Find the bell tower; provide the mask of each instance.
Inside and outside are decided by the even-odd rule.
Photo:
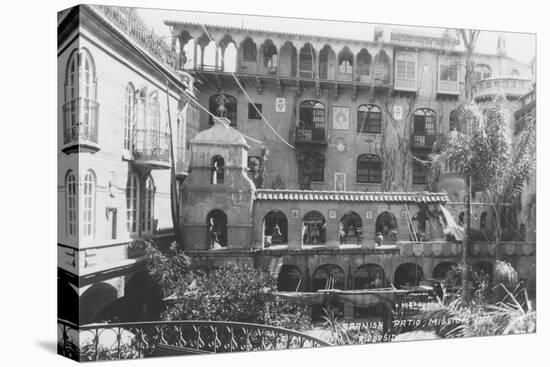
[[[255,189],[254,185],[247,175],[247,158],[249,147],[243,137],[234,129],[229,126],[229,119],[214,119],[214,124],[208,129],[201,132],[190,142],[191,148],[190,174],[183,184],[183,199],[184,204],[182,214],[184,249],[200,250],[247,249],[251,248],[252,230],[252,219],[253,196]]]

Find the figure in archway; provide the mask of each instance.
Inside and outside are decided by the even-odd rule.
[[[390,211],[386,211],[377,216],[375,227],[375,231],[383,236],[384,241],[397,242],[397,221],[394,215]]]

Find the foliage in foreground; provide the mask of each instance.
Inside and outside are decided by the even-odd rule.
[[[165,320],[209,320],[243,322],[271,325],[296,330],[308,330],[311,326],[310,314],[307,307],[293,306],[276,295],[277,283],[269,272],[257,270],[247,266],[240,266],[232,265],[222,268],[191,268],[189,259],[181,252],[170,250],[166,255],[153,247],[149,247],[147,261],[147,268],[150,274],[156,279],[163,290],[164,296],[170,299],[166,308],[161,317]]]

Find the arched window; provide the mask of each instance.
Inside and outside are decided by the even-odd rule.
[[[475,81],[478,81],[492,77],[491,76],[491,68],[487,65],[483,64],[479,64],[474,66],[474,73]]]
[[[357,64],[356,68],[357,70],[357,74],[361,77],[370,77],[371,73],[371,60],[372,58],[368,51],[364,47],[359,53],[357,56]]]
[[[147,111],[148,116],[147,137],[147,142],[150,147],[160,147],[161,122],[160,113],[160,105],[158,97],[158,91],[153,91],[149,96]]]
[[[353,63],[353,54],[350,50],[349,47],[345,46],[339,53],[338,58],[338,67],[339,73],[346,74],[351,74],[353,70],[352,71]]]
[[[331,47],[328,45],[324,45],[324,47],[320,50],[319,55],[319,79],[334,79],[334,74],[335,54]]]
[[[412,165],[413,171],[412,169],[413,178],[412,180],[414,185],[426,185],[428,181],[427,175],[428,171],[426,166],[424,164],[413,157]],[[424,161],[428,159],[428,157],[423,155],[424,156],[416,157],[419,159]]]
[[[313,101],[305,101],[301,102],[300,107],[300,124],[304,123],[303,124],[305,129],[324,129],[325,121],[325,106],[320,102],[311,100]]]
[[[237,61],[236,63],[237,55],[237,49],[234,43],[230,42],[227,46],[224,51],[223,64],[223,71],[226,72],[234,72],[236,71]]]
[[[141,232],[146,233],[153,233],[154,209],[154,201],[155,189],[154,182],[150,174],[145,180],[145,184],[143,185],[141,197],[142,202],[140,206],[140,226]]]
[[[325,264],[318,267],[314,272],[312,278],[313,278],[312,283],[312,290],[315,291],[322,289],[336,289],[345,290],[345,276],[344,272],[340,266],[333,264]]]
[[[340,226],[339,235],[341,244],[361,244],[362,240],[362,221],[360,216],[356,213],[352,211],[348,211],[341,219],[340,222]]]
[[[378,106],[370,104],[359,106],[357,113],[357,132],[368,133],[381,133],[381,110]]]
[[[221,51],[218,45],[212,40],[204,48],[203,59],[203,63],[202,68],[208,70],[217,70],[221,62]]]
[[[64,118],[64,143],[68,143],[76,140],[86,140],[97,142],[97,112],[98,106],[96,100],[96,91],[95,68],[92,57],[86,49],[74,50],[69,59],[67,65],[67,71],[65,83],[66,87],[65,93]]]
[[[72,171],[68,171],[65,178],[65,189],[66,211],[66,232],[67,236],[72,237],[77,236],[78,226],[78,185],[75,176]]]
[[[256,62],[257,60],[257,47],[256,45],[250,37],[248,37],[243,41],[242,45],[243,51],[243,61],[246,62]]]
[[[374,76],[375,82],[386,84],[389,84],[390,80],[390,60],[388,56],[384,50],[382,50],[375,56],[375,61]]]
[[[296,48],[290,41],[286,41],[280,50],[279,71],[279,75],[292,76],[296,76],[297,72],[297,52]]]
[[[313,47],[310,43],[306,43],[300,50],[299,61],[299,77],[312,78],[316,75],[313,73],[317,72],[316,67],[317,62],[318,64],[317,56]]]
[[[413,287],[417,286],[424,276],[422,267],[417,264],[413,263],[405,263],[398,266],[395,272],[394,277],[394,285],[396,288],[407,287]]]
[[[302,277],[301,271],[297,266],[293,265],[284,264],[282,266],[277,279],[277,291],[290,291],[294,292],[298,291],[301,283]]]
[[[227,222],[227,215],[223,211],[218,209],[215,209],[208,213],[206,220],[207,230],[207,238],[208,244],[210,249],[217,249],[222,248],[227,246]]]
[[[382,167],[381,160],[378,155],[368,154],[365,154],[358,156],[357,161],[357,179],[356,177],[358,183],[381,183],[381,177]]]
[[[384,270],[380,265],[374,264],[361,264],[355,271],[353,275],[354,280],[353,285],[353,289],[369,289],[382,288],[387,286],[386,276]]]
[[[123,148],[128,151],[131,149],[132,139],[132,135],[134,120],[134,95],[135,91],[134,87],[132,83],[128,83],[125,92],[124,122],[124,141]]]
[[[282,211],[277,210],[273,210],[265,215],[263,224],[264,228],[264,240],[266,245],[287,243],[288,233],[288,223],[287,219],[285,215]]]
[[[449,131],[455,131],[453,130],[459,131],[459,124],[458,126],[459,120],[458,122],[459,112],[456,110],[454,110],[450,112],[449,117]]]
[[[211,183],[214,184],[223,184],[224,182],[224,167],[225,165],[223,157],[219,156],[216,156],[212,158],[211,168],[212,166],[212,178]]]
[[[92,171],[87,170],[84,175],[81,200],[82,200],[82,217],[81,221],[82,225],[82,237],[93,237],[95,220],[95,177]]]
[[[218,94],[210,97],[209,104],[209,111],[214,115],[220,117],[224,117],[230,120],[230,126],[235,127],[237,126],[237,102],[236,98],[230,95],[226,94]],[[210,125],[213,125],[213,119],[210,115],[209,120]]]
[[[387,240],[395,242],[397,241],[397,222],[396,218],[393,213],[389,212],[390,211],[385,211],[378,215],[375,224],[375,231],[377,234],[379,233],[383,236],[384,240]]]
[[[129,175],[126,188],[126,196],[127,228],[128,233],[133,234],[138,233],[138,226],[139,204],[139,195],[140,191],[139,178],[137,174],[134,173]]]
[[[437,119],[436,112],[430,109],[426,108],[421,108],[414,111],[413,122],[413,132],[414,144],[426,147],[432,147],[435,140]]]
[[[278,60],[277,49],[271,40],[267,39],[264,43],[262,48],[263,52],[264,67],[266,67],[269,73],[276,73],[278,64]]]
[[[520,75],[519,71],[517,69],[513,69],[510,74],[511,76],[515,77],[519,77]]]
[[[325,157],[321,153],[315,152],[302,152],[299,156],[298,160],[299,168],[299,176],[301,184],[307,185],[311,182],[324,182],[324,173]]]
[[[316,211],[309,211],[304,217],[302,223],[302,239],[304,244],[311,244],[324,243],[326,240],[326,221],[324,216],[320,212]]]

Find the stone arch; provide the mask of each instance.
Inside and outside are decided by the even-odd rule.
[[[374,69],[374,81],[379,83],[386,84],[390,84],[390,76],[391,64],[390,59],[385,50],[381,49],[375,58]]]
[[[80,304],[79,314],[80,318],[80,323],[83,324],[94,323],[108,321],[110,321],[105,318],[104,309],[117,300],[118,296],[117,290],[110,284],[104,282],[100,282],[94,284],[84,292],[80,298],[79,304]]]
[[[375,234],[381,233],[385,241],[390,241],[397,242],[397,235],[398,231],[397,224],[397,220],[394,214],[390,211],[384,211],[378,215],[375,224]]]
[[[341,244],[361,244],[362,240],[362,221],[360,215],[353,211],[349,211],[344,214],[340,220],[340,230],[339,236]]]
[[[340,52],[338,54],[338,73],[341,74],[346,74],[350,75],[353,73],[354,61],[354,56],[352,52],[348,46],[344,46]]]
[[[297,50],[293,43],[287,40],[281,48],[279,60],[279,71],[280,75],[287,76],[297,76]]]
[[[266,244],[286,244],[288,241],[288,222],[287,217],[283,211],[279,210],[272,210],[264,216],[263,223],[263,231],[264,247],[267,247]]]
[[[356,268],[353,275],[353,289],[365,289],[382,288],[387,286],[388,282],[383,268],[377,264],[369,263],[367,264],[363,264]]]
[[[228,221],[227,216],[224,211],[218,209],[214,209],[207,214],[206,220],[207,232],[206,236],[206,240],[207,248],[214,249],[224,248],[227,247],[228,236],[227,235],[227,229]]]
[[[436,265],[433,270],[432,277],[433,279],[441,281],[441,280],[445,280],[447,279],[447,275],[452,268],[457,265],[455,262],[443,261]]]
[[[336,289],[345,290],[345,274],[343,270],[340,266],[333,264],[323,264],[316,268],[312,276],[312,291],[315,291],[323,289]]]
[[[224,72],[236,72],[238,63],[238,56],[237,58],[238,52],[237,45],[235,41],[231,36],[226,34],[219,43],[223,57],[221,61],[221,66]]]
[[[276,46],[271,39],[266,39],[261,47],[262,57],[262,64],[268,73],[273,74],[277,74],[278,60],[278,51]]]
[[[326,240],[326,220],[324,216],[319,212],[314,210],[305,214],[302,221],[302,238],[303,244],[313,244],[324,243]]]
[[[371,76],[371,71],[372,57],[366,48],[362,48],[357,55],[356,70],[357,80],[362,82],[370,80]]]
[[[145,271],[140,271],[133,274],[126,282],[124,290],[124,302],[118,302],[120,307],[115,311],[121,321],[158,320],[163,309],[162,292],[157,282]]]
[[[215,155],[211,160],[211,172],[212,170],[211,179],[211,183],[214,184],[223,184],[225,175],[224,173],[225,167],[225,161],[223,157],[219,155]]]
[[[396,268],[394,275],[394,281],[393,283],[396,288],[404,287],[411,287],[418,286],[419,282],[424,278],[424,274],[423,270],[421,266],[415,263],[403,263]]]
[[[245,63],[256,63],[257,61],[257,46],[255,42],[253,41],[251,37],[246,37],[241,44],[240,47],[242,50],[242,61]]]
[[[79,322],[79,298],[77,290],[66,281],[62,279],[57,279],[57,312],[58,318],[72,322],[78,324]]]
[[[318,71],[316,67],[318,63],[318,57],[314,48],[311,43],[307,42],[300,50],[299,57],[299,76],[307,78],[313,78]]]
[[[334,66],[336,63],[336,56],[334,51],[329,44],[325,44],[319,53],[319,79],[334,79]]]
[[[297,291],[301,287],[302,279],[302,273],[299,267],[295,265],[286,264],[282,265],[282,266],[277,279],[277,289],[280,291]]]

